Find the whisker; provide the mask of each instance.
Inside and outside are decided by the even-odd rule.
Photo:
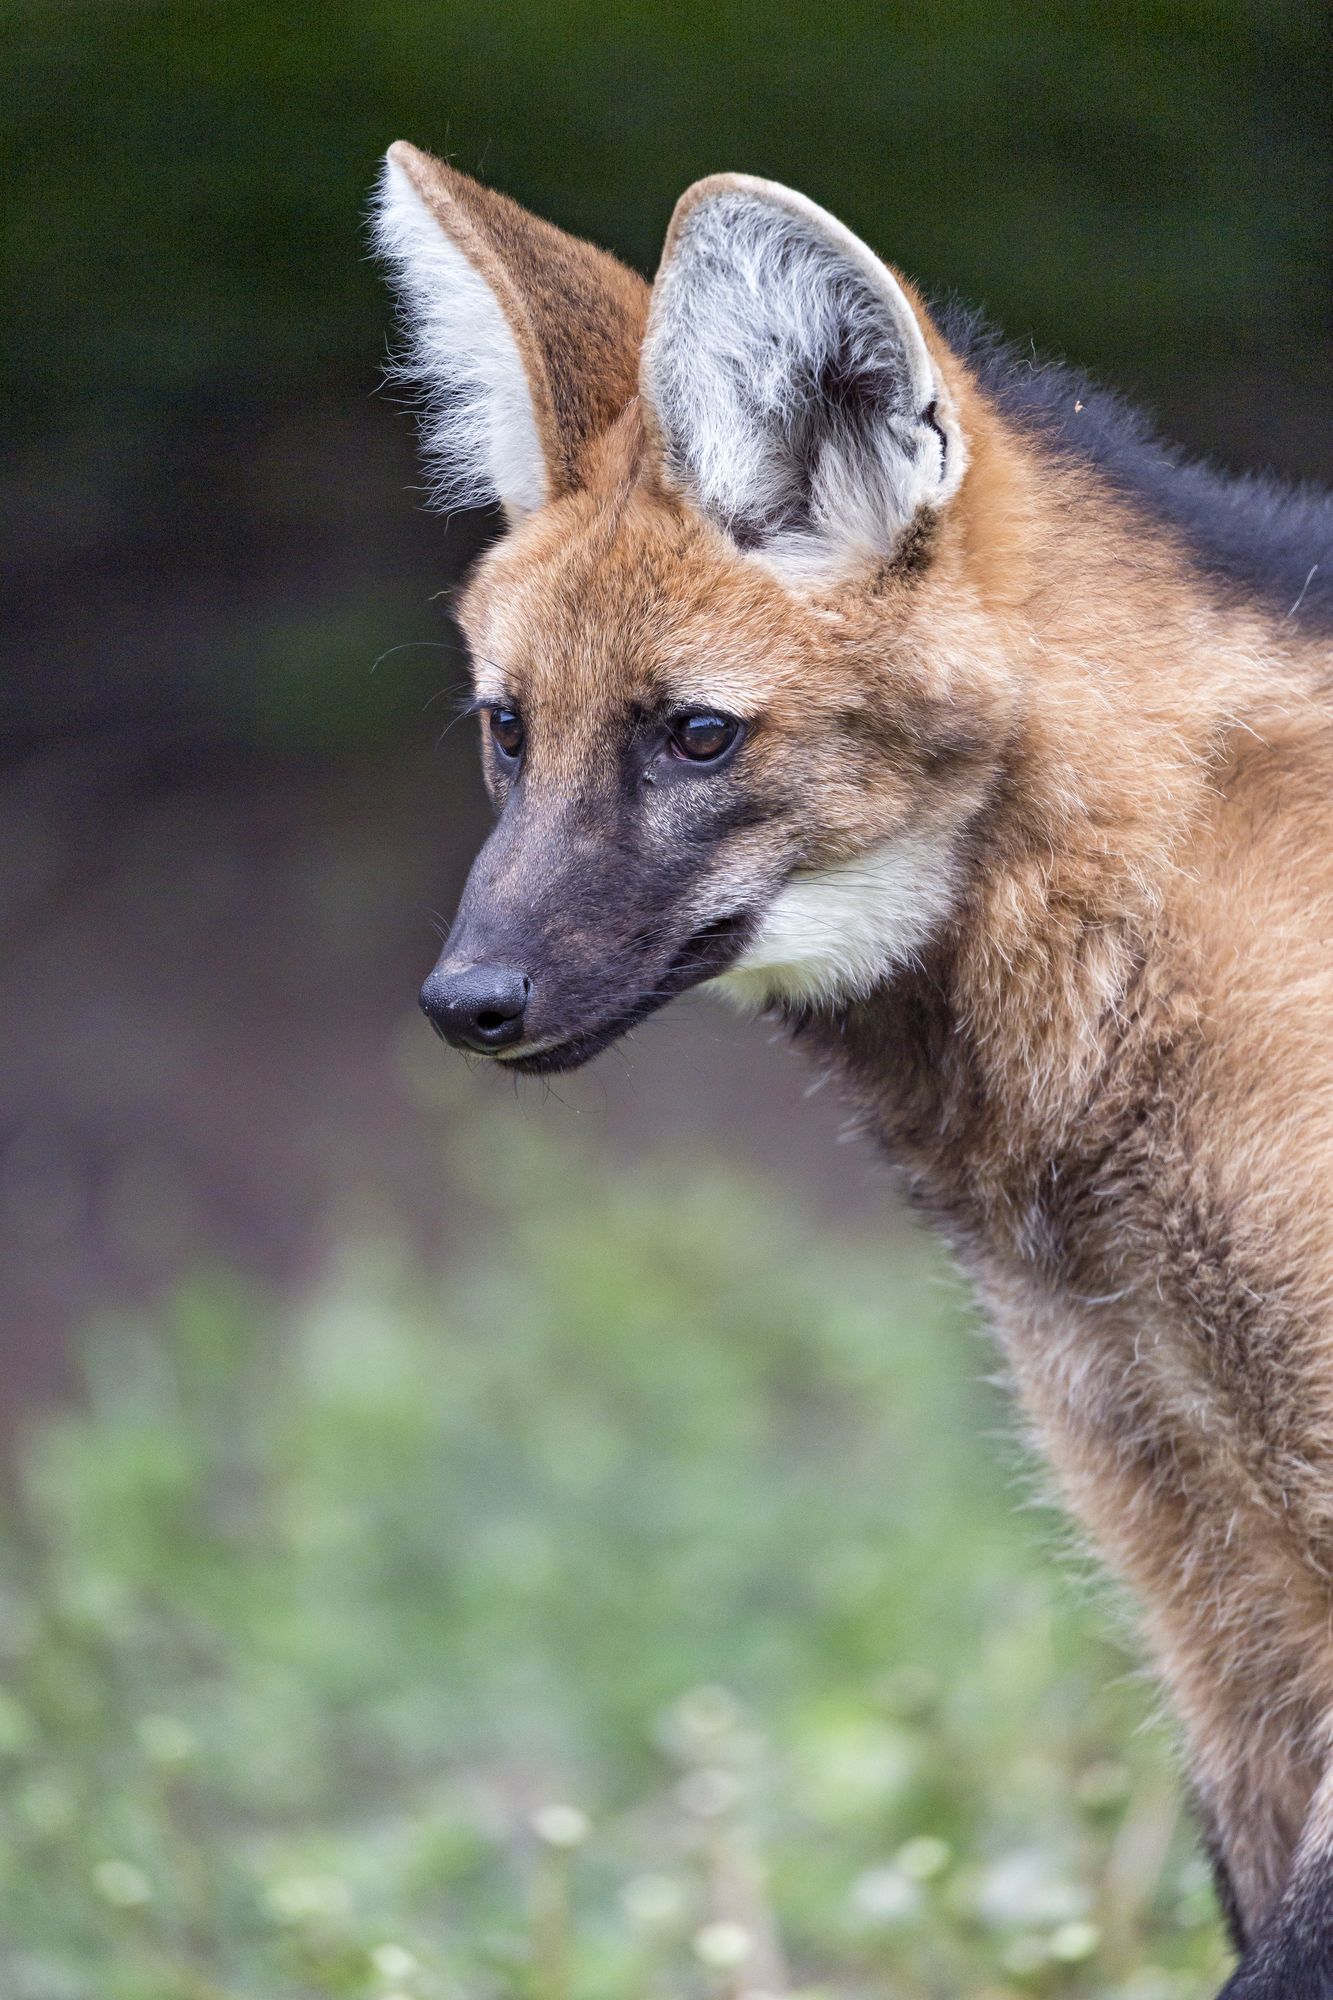
[[[405,650],[420,649],[434,649],[457,652],[464,651],[455,640],[416,640],[400,642],[388,648],[377,657],[370,668],[371,673],[376,672],[382,663],[395,654]]]

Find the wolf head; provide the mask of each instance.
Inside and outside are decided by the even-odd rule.
[[[949,918],[962,892],[980,808],[1001,771],[1014,694],[994,625],[1006,584],[978,523],[1022,499],[997,493],[987,411],[909,286],[831,216],[785,187],[733,174],[698,182],[677,205],[654,286],[412,146],[390,149],[377,207],[378,243],[396,278],[410,347],[402,367],[424,390],[424,446],[441,506],[501,505],[507,529],[478,564],[459,603],[497,824],[474,866],[444,952],[423,990],[423,1006],[446,1039],[533,1072],[577,1065],[683,989],[711,979],[757,1005],[835,1008],[889,980]]]

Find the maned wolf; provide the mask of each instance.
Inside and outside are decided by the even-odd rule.
[[[1007,350],[964,314],[930,315],[914,290],[836,220],[785,187],[733,174],[698,182],[678,204],[654,285],[413,147],[390,150],[377,211],[378,240],[399,285],[440,504],[501,503],[507,525],[462,596],[488,784],[499,812],[422,1003],[445,1039],[533,1074],[579,1065],[682,990],[708,980],[800,1028],[972,1275],[1065,1496],[1142,1604],[1147,1637],[1182,1719],[1199,1813],[1241,1957],[1231,2000],[1333,1995],[1333,503],[1183,463],[1106,393]]]

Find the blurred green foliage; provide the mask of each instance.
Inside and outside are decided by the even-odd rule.
[[[1236,463],[1322,477],[1327,449],[1309,412],[1324,400],[1330,337],[1328,279],[1333,187],[1323,10],[1308,0],[1123,0],[1094,10],[1027,0],[790,6],[577,0],[332,0],[295,8],[272,0],[19,0],[5,12],[3,263],[9,282],[1,422],[10,434],[0,492],[23,672],[0,680],[0,733],[27,744],[96,729],[354,755],[367,739],[408,740],[431,679],[419,654],[375,680],[369,663],[412,631],[403,612],[457,572],[471,544],[412,518],[410,434],[400,411],[369,406],[390,337],[391,309],[363,224],[385,144],[409,136],[651,272],[675,198],[699,174],[736,166],[790,181],[835,210],[934,293],[961,292],[1018,340],[1069,353],[1157,408],[1185,444]],[[327,674],[310,648],[324,625],[331,649]],[[273,664],[296,627],[297,652]]]
[[[955,1291],[915,1242],[874,1249],[813,1234],[760,1190],[693,1161],[614,1177],[470,1113],[456,1132],[471,1252],[444,1285],[384,1250],[353,1262],[305,1311],[284,1317],[220,1279],[190,1286],[158,1323],[109,1327],[90,1349],[86,1406],[40,1427],[0,1544],[0,1989],[8,2000],[616,2000],[756,1994],[1186,1997],[1222,1963],[1206,1873],[1180,1820],[1170,1756],[1117,1647],[983,1438],[1000,1416]]]
[[[925,282],[984,302],[1011,331],[1160,387],[1183,366],[1202,376],[1275,339],[1292,349],[1325,336],[1328,170],[1322,9],[1294,0],[1146,0],[1094,9],[935,0],[914,7],[862,0],[792,9],[767,0],[685,6],[658,0],[624,8],[585,0],[411,0],[388,9],[353,0],[109,6],[32,0],[8,11],[4,249],[19,314],[11,332],[17,386],[46,422],[155,423],[244,394],[270,399],[372,382],[386,311],[359,230],[377,160],[391,137],[409,135],[651,271],[674,197],[698,174],[736,166],[795,182]]]

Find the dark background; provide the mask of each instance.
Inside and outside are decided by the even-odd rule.
[[[119,3],[11,7],[6,20],[4,263],[10,282],[3,472],[7,658],[1,687],[0,1298],[10,1407],[61,1383],[64,1332],[95,1301],[138,1296],[202,1255],[284,1282],[309,1271],[348,1230],[384,1215],[429,1243],[449,1234],[448,1119],[430,1100],[431,1047],[412,1001],[484,818],[468,730],[446,731],[461,673],[441,592],[482,529],[420,512],[409,418],[376,390],[390,316],[362,223],[379,156],[393,137],[410,137],[650,271],[675,197],[697,175],[735,167],[787,180],[828,206],[935,294],[957,289],[1019,339],[1079,358],[1146,403],[1181,441],[1228,464],[1320,477],[1328,464],[1330,152],[1327,26],[1322,7],[1231,0],[1138,7],[650,5],[161,5]],[[804,1078],[755,1031],[695,1006],[676,1011],[549,1108],[627,1147],[697,1130],[773,1160],[828,1207],[883,1203],[883,1190],[834,1140],[837,1109],[821,1101],[790,1120]]]

